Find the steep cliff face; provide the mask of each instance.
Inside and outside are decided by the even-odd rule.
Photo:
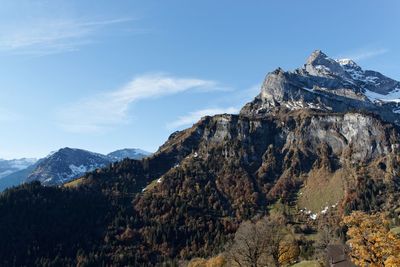
[[[386,178],[385,182],[391,182],[397,178],[398,171],[395,161],[399,152],[399,136],[395,126],[383,122],[375,116],[359,113],[350,113],[340,114],[309,110],[295,110],[288,113],[283,112],[258,118],[250,118],[245,116],[223,115],[205,118],[190,129],[171,138],[149,162],[156,161],[158,157],[164,157],[165,151],[175,151],[176,155],[173,168],[167,169],[165,173],[154,177],[160,182],[146,193],[150,194],[158,190],[169,190],[170,179],[176,179],[176,173],[183,168],[190,168],[191,164],[198,164],[215,184],[215,190],[228,198],[230,204],[250,202],[248,207],[253,206],[254,212],[260,204],[269,203],[277,198],[289,198],[294,196],[307,181],[309,175],[313,175],[316,170],[332,176],[360,166],[368,166],[372,173],[379,173],[379,176],[373,175],[376,179]],[[342,177],[342,196],[344,197],[356,180],[358,174],[356,172],[348,177]],[[225,186],[234,185],[239,191],[231,190],[225,191]],[[189,179],[196,180],[196,172],[194,172]],[[249,196],[254,193],[258,196],[254,200]],[[335,199],[335,202],[340,202],[344,199]],[[196,138],[187,133],[195,133]]]

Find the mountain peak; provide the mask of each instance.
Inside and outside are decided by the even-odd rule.
[[[329,57],[324,53],[320,50],[315,50],[308,58],[304,67],[305,70],[310,74],[316,76],[330,76],[334,75],[342,77],[344,77],[348,76],[348,75],[337,61]]]
[[[278,67],[278,68],[271,72],[271,74],[276,74],[277,75],[285,73],[285,71],[280,67]]]
[[[252,102],[248,104],[242,109],[241,114],[246,114],[250,116],[261,115],[278,108],[299,109],[310,108],[324,111],[345,112],[352,110],[365,111],[375,113],[385,120],[400,125],[400,82],[391,79],[376,71],[364,70],[351,59],[332,59],[320,50],[315,50],[308,58],[304,66],[293,71],[286,72],[279,68],[268,74],[262,86],[260,95]]]
[[[68,152],[75,151],[75,149],[68,147],[63,147],[65,148],[61,148],[56,152]]]
[[[317,61],[322,60],[328,58],[328,57],[325,53],[320,50],[314,50],[308,58],[307,60],[307,64],[311,64]]]

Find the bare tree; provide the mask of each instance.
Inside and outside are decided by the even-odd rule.
[[[325,259],[326,255],[326,250],[329,244],[337,244],[342,243],[337,233],[339,232],[340,228],[340,222],[337,218],[329,216],[329,213],[319,220],[318,225],[318,231],[315,242],[314,246],[316,250],[314,254],[316,258],[321,260]]]
[[[237,231],[232,245],[227,254],[230,260],[238,266],[249,267],[270,266],[272,264],[279,267],[279,245],[285,236],[283,222],[276,218],[264,218],[256,222],[246,221],[241,224]]]

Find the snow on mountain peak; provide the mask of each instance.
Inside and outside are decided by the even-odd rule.
[[[351,59],[347,58],[342,58],[344,59],[338,59],[336,60],[340,65],[345,66],[355,67],[359,67],[357,63]]]
[[[329,57],[320,50],[316,50],[308,57],[306,62],[303,66],[292,71],[286,72],[279,69],[268,74],[262,86],[260,95],[252,102],[247,104],[240,113],[251,116],[256,115],[261,115],[280,108],[285,107],[291,110],[298,109],[305,109],[309,108],[337,112],[346,112],[350,110],[355,110],[372,112],[379,115],[383,119],[400,125],[400,89],[400,82],[392,79],[376,71],[368,70],[363,70],[356,62],[351,59],[333,59]]]

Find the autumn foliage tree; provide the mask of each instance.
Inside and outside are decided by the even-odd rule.
[[[278,260],[280,265],[283,266],[294,263],[298,258],[300,251],[298,244],[293,240],[294,241],[282,241],[279,245],[279,258]]]
[[[356,265],[374,267],[382,266],[389,267],[400,266],[400,240],[394,234],[390,232],[388,219],[382,214],[377,213],[371,215],[358,211],[354,211],[351,215],[344,217],[343,222],[348,228],[347,234],[349,238],[348,243],[351,249],[350,254],[351,259]]]
[[[221,267],[226,266],[226,260],[224,256],[223,255],[219,255],[209,259],[197,258],[196,258],[192,260],[188,263],[188,267]]]

